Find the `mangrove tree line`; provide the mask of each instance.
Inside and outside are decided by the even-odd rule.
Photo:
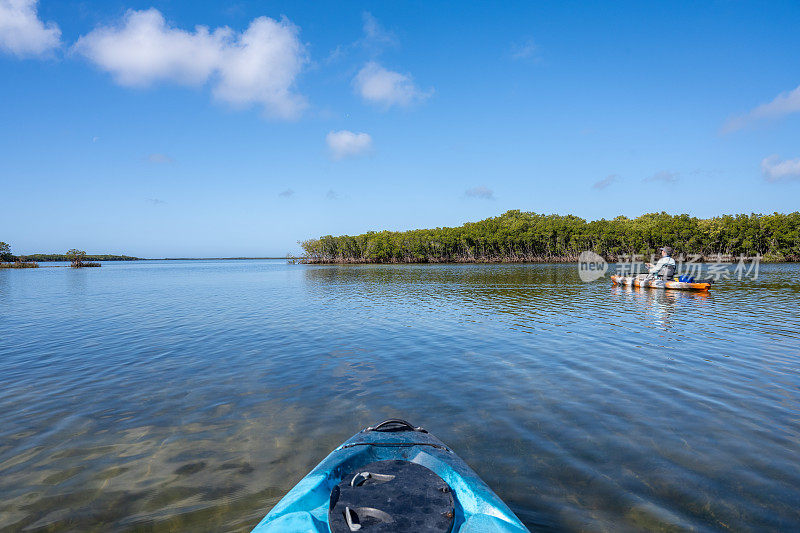
[[[677,254],[698,254],[707,260],[720,256],[760,256],[773,261],[800,261],[800,212],[789,213],[725,215],[708,219],[701,219],[684,214],[650,213],[632,219],[622,216],[609,220],[588,221],[573,215],[548,215],[512,210],[498,216],[460,226],[399,232],[391,231],[370,232],[360,235],[326,236],[301,242],[306,263],[377,263],[575,261],[582,250],[591,250],[612,261],[635,253],[648,256],[664,245],[671,245]]]

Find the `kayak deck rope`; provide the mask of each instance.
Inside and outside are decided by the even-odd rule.
[[[423,446],[427,446],[453,453],[450,449],[445,446],[433,443],[411,442],[360,442],[358,443],[354,443],[342,445],[337,449],[341,450],[357,446],[392,447],[404,447]]]
[[[364,432],[375,431],[384,432],[407,431],[414,431],[424,433],[428,433],[428,431],[421,427],[414,426],[406,420],[400,419],[388,419],[374,426],[367,427],[363,430]]]

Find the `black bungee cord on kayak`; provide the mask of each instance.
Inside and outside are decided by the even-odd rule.
[[[252,533],[524,533],[528,531],[519,519],[453,451],[431,433],[402,419],[391,419],[361,430],[334,450],[277,503]]]
[[[421,427],[416,427],[407,421],[402,419],[388,419],[374,426],[370,426],[364,429],[363,432],[374,431],[390,432],[397,431],[414,431],[424,433],[428,431]]]
[[[359,468],[357,472],[345,475],[343,479],[331,492],[328,520],[331,533],[408,531],[438,533],[452,530],[455,514],[454,502],[451,489],[441,477],[426,467],[406,460],[395,459],[373,462]],[[361,433],[378,432],[388,433],[407,432],[428,433],[425,429],[414,425],[402,419],[390,419],[366,428]]]
[[[415,532],[446,533],[452,530],[455,513],[454,503],[451,488],[440,476],[424,466],[404,460],[385,460],[364,465],[354,474],[350,473],[332,490],[328,517],[329,526],[332,533],[349,533],[357,531],[372,532]]]

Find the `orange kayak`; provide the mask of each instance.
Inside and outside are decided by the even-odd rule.
[[[612,275],[611,279],[614,284],[625,286],[678,290],[699,291],[708,291],[710,287],[710,283],[691,283],[676,281],[666,281],[658,279],[638,279],[634,277],[626,276]]]

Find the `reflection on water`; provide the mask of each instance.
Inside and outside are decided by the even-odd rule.
[[[800,337],[800,268],[796,265],[768,265],[758,281],[720,283],[707,294],[613,287],[607,279],[584,285],[572,265],[301,266],[266,261],[109,263],[99,270],[0,271],[0,512],[0,530],[75,531],[139,530],[248,531],[316,462],[363,425],[398,415],[429,428],[461,454],[533,530],[794,530],[800,525],[800,468],[797,464]]]
[[[703,303],[712,297],[711,292],[670,291],[628,286],[613,286],[611,294],[619,299],[621,305],[627,305],[639,311],[643,316],[651,318],[653,324],[666,330],[678,328],[685,318],[684,306],[690,309],[692,314],[704,315]]]

